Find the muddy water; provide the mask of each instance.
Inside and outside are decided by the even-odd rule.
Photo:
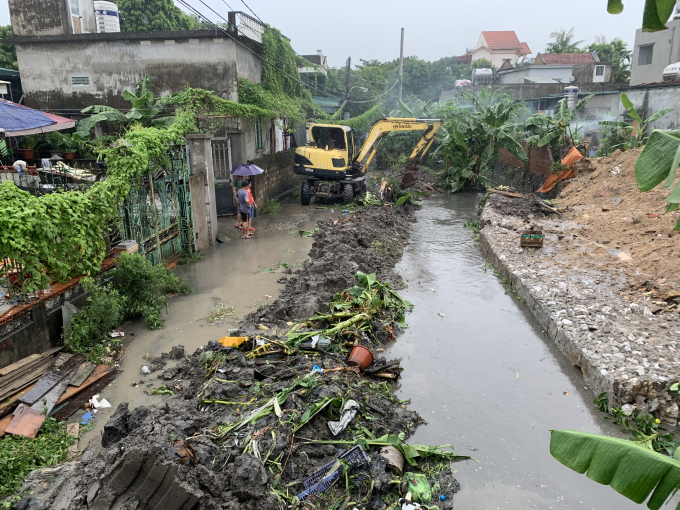
[[[236,327],[240,319],[269,299],[276,299],[282,286],[276,281],[283,276],[278,263],[299,264],[306,260],[313,238],[301,238],[290,233],[314,228],[321,218],[340,216],[342,209],[318,209],[314,207],[303,207],[294,203],[283,203],[281,211],[252,221],[257,232],[253,239],[241,240],[232,218],[219,218],[220,237],[230,240],[203,253],[203,260],[175,268],[178,275],[185,276],[197,293],[171,298],[167,312],[163,314],[166,322],[163,329],[152,331],[140,321],[135,321],[120,328],[125,334],[125,355],[120,364],[123,373],[99,394],[110,402],[114,410],[120,402],[128,402],[130,408],[157,403],[169,397],[148,395],[145,391],[167,383],[158,377],[160,371],[144,377],[139,370],[146,362],[144,356],[156,357],[179,344],[184,345],[186,353],[192,353],[200,346],[229,335],[229,329]],[[84,450],[91,441],[96,441],[112,411],[97,412],[92,430],[83,434],[79,447]],[[235,316],[209,326],[205,318],[211,313],[211,307],[218,303],[234,308]],[[79,420],[82,413],[77,413],[71,420]],[[170,367],[177,362],[170,361],[165,367]]]
[[[463,227],[464,222],[476,219],[476,193],[431,197],[417,214],[418,222],[397,271],[405,277],[409,287],[401,294],[416,305],[414,311],[407,319],[409,328],[385,354],[403,358],[404,373],[399,393],[402,398],[412,397],[411,408],[416,410],[429,422],[417,430],[412,441],[417,444],[454,444],[458,453],[472,456],[479,460],[456,463],[452,466],[463,490],[456,495],[455,506],[464,510],[489,509],[625,509],[640,508],[614,491],[570,470],[552,458],[549,452],[550,429],[565,428],[612,435],[620,433],[594,409],[592,391],[586,390],[582,376],[544,336],[540,326],[522,304],[506,293],[502,284],[490,268],[485,271],[485,259],[471,232]]]

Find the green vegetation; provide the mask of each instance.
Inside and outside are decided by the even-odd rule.
[[[66,433],[65,422],[58,423],[52,418],[47,418],[35,438],[31,439],[22,436],[12,435],[7,435],[0,440],[0,489],[0,508],[7,509],[18,499],[17,494],[25,476],[34,470],[55,465],[66,461],[69,447],[74,444],[75,439]]]
[[[598,123],[601,125],[614,127],[629,134],[630,138],[629,148],[636,148],[646,143],[647,139],[646,133],[649,124],[658,120],[668,114],[673,112],[673,108],[663,109],[657,112],[645,120],[638,114],[632,102],[625,93],[621,93],[621,101],[629,116],[638,123],[638,127],[634,127],[630,124],[619,121],[602,121]]]
[[[605,157],[610,156],[615,150],[627,151],[630,147],[630,134],[632,126],[628,125],[619,127],[611,125],[603,127],[602,134],[603,136],[598,147],[595,152],[595,157]]]
[[[264,206],[258,208],[258,213],[263,215],[268,214],[272,214],[280,211],[281,207],[281,203],[276,199],[272,199],[267,201]]]
[[[159,100],[158,104],[164,106],[176,106],[186,111],[190,111],[195,115],[228,115],[250,120],[267,119],[276,118],[280,112],[274,109],[262,108],[253,104],[244,104],[239,102],[229,101],[221,98],[211,91],[188,87],[184,92],[171,94]],[[247,80],[243,80],[239,88],[247,86]],[[248,99],[244,96],[242,100]]]
[[[0,43],[0,68],[15,70],[18,70],[18,66],[15,46],[12,44]],[[12,38],[13,36],[11,25],[6,25],[4,26],[0,26],[0,39]]]
[[[193,24],[192,19],[174,4],[172,0],[117,0],[116,4],[118,5],[120,18],[121,31],[168,31],[189,30],[193,28]]]
[[[81,281],[82,289],[89,293],[87,306],[71,319],[71,333],[63,340],[69,351],[86,354],[92,361],[98,361],[107,354],[107,348],[115,347],[118,341],[109,337],[109,333],[124,321],[141,317],[151,329],[159,329],[165,324],[160,312],[168,303],[167,294],[186,294],[192,292],[185,280],[181,279],[161,265],[155,266],[139,254],[122,254],[115,273],[119,284],[116,288],[110,283],[96,284],[92,278],[85,278]]]
[[[578,46],[585,41],[574,41],[574,34],[575,28],[573,27],[569,30],[561,29],[550,34],[550,38],[554,40],[546,45],[545,53],[584,53],[583,49]]]

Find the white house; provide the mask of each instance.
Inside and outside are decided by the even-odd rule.
[[[500,68],[506,63],[513,65],[521,58],[530,55],[531,51],[527,43],[519,41],[514,31],[482,31],[477,43],[476,49],[470,52],[472,63],[482,58],[489,60],[495,67]]]

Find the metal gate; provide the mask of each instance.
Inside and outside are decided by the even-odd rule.
[[[136,240],[139,246],[139,253],[156,264],[169,260],[184,251],[194,252],[193,222],[189,181],[188,148],[184,145],[172,146],[168,152],[164,168],[155,169],[152,173],[142,177],[126,198],[119,211],[121,238]]]
[[[231,154],[231,140],[227,137],[220,138],[213,138],[211,142],[213,159],[215,191],[216,207],[218,216],[222,216],[236,213],[231,180],[232,161]]]

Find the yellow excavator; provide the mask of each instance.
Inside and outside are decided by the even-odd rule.
[[[376,152],[380,142],[388,133],[398,131],[413,131],[424,130],[423,135],[411,154],[407,164],[407,168],[423,161],[437,134],[442,125],[442,119],[386,118],[374,122],[362,146],[355,155],[354,133],[351,128],[342,125],[320,124],[312,124],[309,128],[309,143],[304,147],[297,147],[295,155],[295,173],[308,177],[301,185],[301,205],[309,205],[313,196],[324,198],[341,198],[344,204],[351,203],[355,196],[360,196],[366,193],[366,172]],[[411,174],[411,187],[414,180]]]

